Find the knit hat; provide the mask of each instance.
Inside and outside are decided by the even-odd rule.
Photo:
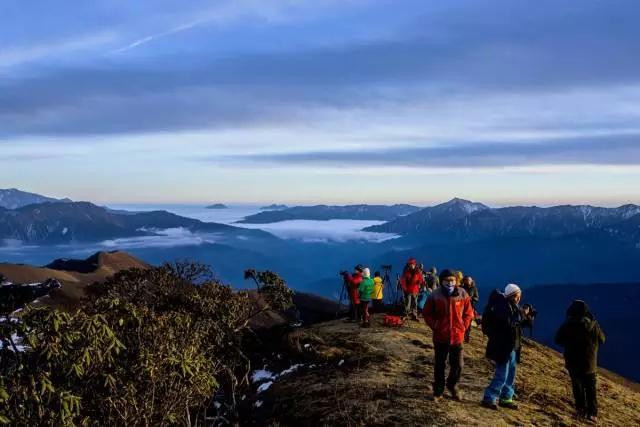
[[[518,293],[521,293],[521,290],[519,286],[515,284],[508,284],[505,288],[504,293],[505,297],[509,297]]]
[[[414,258],[409,258],[409,260],[407,262],[408,265],[412,265],[410,264],[416,265],[417,263],[416,259]]]
[[[360,264],[359,264],[355,266],[354,269],[359,272],[363,272],[364,267]]]
[[[368,268],[364,268],[362,273],[363,275],[363,277],[368,278],[370,277],[370,269]]]
[[[441,283],[443,282],[445,278],[450,277],[456,277],[456,272],[453,270],[447,269],[443,269],[445,270],[442,270],[439,276],[439,279]]]

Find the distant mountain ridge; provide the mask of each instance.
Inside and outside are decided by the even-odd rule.
[[[365,228],[364,231],[391,233],[407,236],[428,238],[432,241],[450,240],[471,241],[499,238],[552,238],[583,233],[589,233],[625,239],[631,243],[640,243],[640,206],[630,204],[615,208],[607,208],[582,205],[578,206],[564,205],[545,208],[518,206],[514,207],[494,208],[462,199],[454,199],[448,202],[421,210],[380,225]]]
[[[319,220],[323,221],[335,219],[356,220],[366,220],[389,221],[399,217],[419,211],[419,207],[406,204],[386,205],[369,205],[362,204],[358,205],[336,206],[321,205],[309,206],[299,206],[278,210],[267,211],[248,216],[237,223],[260,224],[264,224],[292,220]]]
[[[229,208],[225,205],[221,203],[217,203],[213,204],[206,206],[206,209],[225,209]]]
[[[32,204],[38,204],[48,202],[63,202],[67,203],[72,201],[67,198],[61,199],[57,199],[34,193],[26,192],[13,188],[9,189],[0,189],[0,207],[7,209],[15,209]]]
[[[272,205],[264,206],[260,207],[260,210],[265,210],[263,211],[270,210],[279,210],[288,209],[288,206],[283,204],[270,204]]]
[[[31,243],[52,244],[99,241],[109,239],[140,236],[155,236],[158,230],[181,228],[194,232],[218,233],[229,236],[276,238],[270,234],[260,230],[250,230],[222,224],[205,222],[180,216],[164,211],[138,212],[122,212],[114,211],[86,202],[48,202],[40,204],[24,206],[14,210],[0,209],[0,239],[8,239]]]

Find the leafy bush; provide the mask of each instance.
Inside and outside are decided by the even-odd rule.
[[[66,425],[98,423],[108,425],[148,425],[193,424],[210,405],[216,391],[224,397],[226,406],[234,416],[238,391],[248,385],[247,376],[251,368],[244,343],[249,321],[259,313],[271,309],[283,310],[291,305],[292,292],[276,274],[269,272],[256,273],[263,302],[259,304],[246,291],[236,292],[214,280],[209,269],[199,264],[180,263],[144,270],[134,269],[118,273],[106,282],[89,286],[87,300],[77,312],[70,314],[44,308],[27,308],[17,323],[6,319],[0,323],[3,346],[0,350],[0,422],[18,421],[30,425],[55,424]],[[26,344],[25,351],[17,351],[16,340]]]

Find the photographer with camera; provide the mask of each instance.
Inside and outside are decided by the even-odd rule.
[[[522,323],[523,319],[522,312],[518,305],[522,296],[521,288],[514,284],[508,284],[503,293],[495,289],[489,297],[489,301],[483,313],[482,326],[482,331],[489,339],[486,350],[486,357],[495,362],[495,372],[494,377],[489,385],[485,390],[482,406],[492,409],[497,410],[499,406],[514,410],[519,407],[513,400],[516,369],[520,356],[522,336]]]
[[[354,322],[358,322],[360,318],[360,301],[358,289],[360,284],[363,280],[362,272],[364,271],[364,267],[359,264],[354,267],[353,275],[346,271],[341,272],[349,297],[350,306],[349,313],[349,317],[348,321]]]
[[[410,258],[405,267],[399,283],[404,295],[405,309],[405,316],[409,317],[410,315],[412,320],[418,321],[417,312],[418,307],[417,304],[417,299],[419,291],[424,282],[423,274],[420,268],[418,267],[417,262],[414,258]]]

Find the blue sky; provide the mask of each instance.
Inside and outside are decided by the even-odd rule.
[[[173,1],[135,2],[115,0],[93,2],[23,1],[3,0],[0,9],[0,186],[100,202],[279,202],[296,203],[407,202],[427,204],[459,196],[495,205],[577,203],[612,205],[640,201],[640,25],[640,3],[633,1],[446,1]]]

